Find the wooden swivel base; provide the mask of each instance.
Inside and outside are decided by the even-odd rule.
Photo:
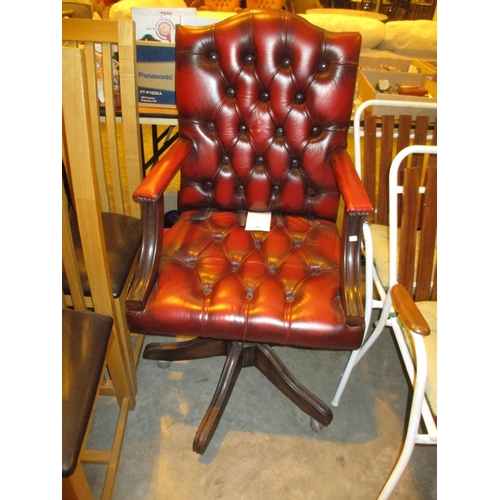
[[[197,338],[192,340],[167,343],[153,343],[146,346],[143,356],[146,359],[172,361],[198,359],[224,355],[227,358],[217,387],[209,407],[197,431],[193,444],[193,449],[196,453],[203,454],[207,448],[225,409],[241,369],[245,367],[254,366],[262,372],[276,387],[301,409],[322,425],[327,426],[334,419],[330,408],[295,379],[269,345],[230,341]]]

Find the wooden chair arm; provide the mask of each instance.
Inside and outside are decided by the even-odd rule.
[[[418,308],[407,290],[402,284],[396,284],[391,289],[391,293],[394,309],[398,315],[399,319],[414,333],[425,336],[429,335],[431,332],[429,325]]]
[[[182,139],[177,139],[166,153],[153,168],[134,193],[134,199],[140,203],[142,220],[142,240],[137,270],[126,298],[126,307],[130,310],[139,311],[143,309],[156,279],[160,262],[163,234],[164,208],[164,192],[193,148],[192,142]]]
[[[343,257],[341,261],[340,286],[343,305],[347,318],[347,323],[352,326],[359,326],[364,324],[364,302],[362,285],[363,281],[361,270],[361,256],[362,228],[365,217],[371,214],[373,209],[365,189],[355,170],[352,160],[345,150],[341,150],[332,154],[332,166],[340,191],[345,203],[345,210],[342,227],[342,235]]]

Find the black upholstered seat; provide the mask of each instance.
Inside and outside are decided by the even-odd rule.
[[[97,394],[105,360],[113,321],[111,317],[91,312],[63,309],[62,316],[62,477],[68,477],[72,475],[76,467],[92,412],[93,405]]]

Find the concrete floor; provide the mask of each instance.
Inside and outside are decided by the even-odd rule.
[[[375,499],[395,463],[402,443],[409,390],[392,338],[390,333],[382,336],[356,367],[338,407],[333,409],[334,421],[318,433],[311,431],[309,417],[296,407],[254,368],[246,368],[242,372],[212,442],[202,457],[191,450],[194,435],[213,394],[225,358],[173,363],[169,369],[158,368],[155,362],[141,359],[137,368],[139,386],[136,409],[130,412],[113,496],[113,500],[255,500],[288,500]],[[287,348],[275,349],[290,370],[303,384],[326,402],[331,401],[348,356],[348,352],[324,352]],[[436,499],[437,448],[433,446],[417,446],[410,462],[391,499]],[[117,415],[115,398],[100,398],[89,437],[91,447],[108,446]],[[97,499],[104,480],[105,466],[84,465],[86,473]],[[159,339],[147,336],[145,344]]]

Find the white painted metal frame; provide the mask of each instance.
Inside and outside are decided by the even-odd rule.
[[[356,353],[355,357],[351,356],[352,362],[351,370],[378,338],[386,326],[391,326],[406,370],[413,387],[413,393],[405,441],[397,462],[379,495],[378,500],[388,499],[397,484],[411,457],[415,444],[437,445],[437,426],[425,395],[427,376],[427,356],[423,339],[421,335],[412,333],[402,327],[395,316],[392,304],[392,297],[390,291],[385,295],[380,319],[376,328]],[[402,191],[403,187],[397,184],[397,179],[399,167],[404,158],[412,154],[437,154],[437,146],[412,145],[399,152],[394,159],[390,167],[389,212],[390,277],[389,290],[397,283],[398,257],[398,196]],[[371,236],[369,230],[366,235]],[[345,373],[342,382],[346,378]],[[419,431],[421,422],[423,425]]]
[[[372,309],[382,309],[386,298],[387,293],[378,275],[373,262],[373,245],[369,222],[365,222],[363,226],[363,245],[365,260],[365,332],[362,347],[352,352],[349,358],[331,404],[335,407],[339,405],[340,399],[352,371],[361,358],[373,343],[375,339],[369,341],[368,334],[371,324]],[[373,99],[363,102],[357,109],[354,116],[353,124],[354,146],[354,164],[358,175],[362,180],[361,155],[361,138],[364,134],[362,127],[362,118],[366,109],[378,106],[411,109],[437,110],[437,103],[425,103],[410,101],[382,101]],[[374,299],[373,286],[376,287],[380,300]],[[394,138],[398,137],[396,132]]]

